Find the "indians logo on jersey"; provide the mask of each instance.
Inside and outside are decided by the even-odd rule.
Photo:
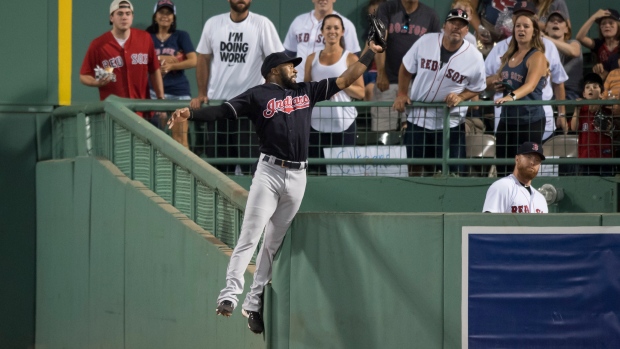
[[[290,114],[295,111],[301,109],[309,108],[310,104],[310,98],[306,95],[294,97],[288,96],[282,100],[271,99],[267,104],[267,108],[263,112],[263,116],[266,118],[271,118],[276,112],[280,111],[285,113]]]

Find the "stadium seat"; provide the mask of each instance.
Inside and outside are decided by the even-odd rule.
[[[551,138],[544,143],[543,146],[544,156],[568,157],[578,157],[578,135],[558,135]]]
[[[495,138],[493,135],[485,134],[475,134],[471,135],[466,135],[466,154],[467,158],[495,158],[496,154],[495,144]],[[491,176],[494,172],[494,166],[491,166],[488,171],[484,170],[486,166],[482,166],[479,171],[475,170],[475,166],[469,166],[469,176]]]

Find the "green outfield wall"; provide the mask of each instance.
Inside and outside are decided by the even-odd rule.
[[[574,214],[522,215],[470,213],[390,213],[302,212],[298,214],[275,260],[272,283],[265,295],[266,334],[262,336],[252,335],[238,311],[229,319],[215,316],[214,310],[217,294],[224,284],[230,249],[143,185],[126,177],[110,162],[89,157],[37,163],[37,207],[36,346],[43,348],[207,348],[234,347],[267,348],[393,348],[418,347],[427,349],[460,348],[461,230],[463,226],[585,226],[619,225],[620,214]],[[246,285],[251,277],[251,267],[246,274]]]

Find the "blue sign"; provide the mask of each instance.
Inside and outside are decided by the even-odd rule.
[[[463,248],[462,347],[475,349],[494,348],[516,349],[557,348],[620,348],[620,227],[463,227]]]

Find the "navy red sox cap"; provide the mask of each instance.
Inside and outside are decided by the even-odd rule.
[[[445,20],[446,23],[450,20],[455,19],[459,19],[469,23],[470,20],[468,15],[464,10],[460,9],[454,9],[450,10]]]
[[[610,12],[610,15],[608,16],[601,17],[595,20],[597,21],[594,21],[598,24],[600,24],[601,21],[606,18],[611,18],[616,21],[620,21],[620,14],[617,10],[609,8],[609,9],[606,10]]]
[[[263,62],[261,69],[261,75],[266,79],[271,70],[271,69],[275,68],[280,65],[286,63],[293,63],[294,67],[300,64],[303,58],[297,57],[289,57],[286,53],[282,52],[276,52],[267,56]]]
[[[536,7],[534,3],[530,1],[520,0],[522,1],[516,1],[516,2],[513,8],[513,15],[515,15],[519,12],[523,11],[528,12],[536,16],[537,12],[537,11]]]
[[[541,158],[541,160],[545,160],[545,157],[543,153],[543,149],[542,146],[536,143],[532,142],[525,142],[518,148],[517,155],[519,155],[533,153],[534,153],[538,154]]]
[[[174,3],[170,0],[159,0],[156,4],[154,9],[154,13],[156,13],[160,8],[164,7],[168,7],[174,13],[172,14],[176,14],[176,7]]]

